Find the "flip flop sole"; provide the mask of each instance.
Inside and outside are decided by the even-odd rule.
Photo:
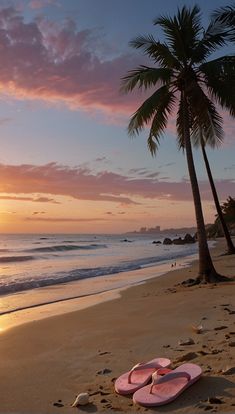
[[[182,393],[200,378],[202,374],[201,368],[195,364],[183,364],[182,366],[177,368],[170,374],[166,374],[163,383],[156,383],[153,387],[153,391],[154,392],[150,393],[151,385],[143,387],[135,392],[133,396],[133,402],[146,407],[154,406],[158,406],[165,405],[173,401]],[[176,373],[180,374],[181,372],[189,374],[191,378],[189,381],[185,377],[172,379],[172,374]],[[167,377],[169,377],[169,381],[167,381]]]

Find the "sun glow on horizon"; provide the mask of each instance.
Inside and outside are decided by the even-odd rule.
[[[138,198],[139,204],[133,205],[121,205],[111,202],[93,201],[77,200],[70,197],[54,196],[53,200],[57,200],[56,204],[47,201],[41,202],[32,201],[36,194],[24,195],[11,194],[12,199],[8,200],[1,200],[1,207],[0,214],[1,220],[0,229],[1,233],[87,233],[91,234],[96,233],[122,233],[139,230],[142,227],[153,227],[159,225],[161,229],[168,228],[191,227],[195,226],[193,212],[193,206],[191,201],[176,201],[160,199],[153,200]],[[209,201],[206,205],[208,213],[205,218],[210,222],[214,220],[214,211],[211,207],[211,203]],[[46,196],[37,194],[38,199]]]

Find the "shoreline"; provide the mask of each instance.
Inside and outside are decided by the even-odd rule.
[[[89,392],[91,403],[86,407],[82,408],[82,412],[146,412],[145,408],[134,405],[131,398],[115,394],[113,386],[114,379],[140,361],[147,361],[157,357],[167,357],[173,360],[173,368],[186,361],[200,365],[203,370],[203,377],[172,403],[153,410],[157,412],[192,413],[201,413],[207,410],[231,413],[234,411],[235,397],[235,348],[233,344],[235,340],[234,289],[234,282],[185,288],[177,284],[190,277],[194,277],[198,262],[193,262],[190,267],[178,269],[122,291],[119,298],[84,309],[27,323],[2,332],[0,336],[0,365],[1,413],[39,414],[75,413],[71,407],[76,395],[81,392]],[[224,242],[220,241],[212,251],[216,268],[223,273],[234,277],[235,258],[231,256],[221,256],[224,246]],[[199,335],[192,331],[192,325],[200,322],[203,317],[204,331]],[[192,336],[194,344],[186,346],[179,346],[178,341]],[[208,402],[209,397],[218,397],[221,401],[220,406]],[[229,369],[228,374],[224,376],[222,370]]]
[[[171,262],[154,265],[135,270],[123,272],[113,275],[108,275],[60,284],[19,292],[12,295],[7,295],[0,297],[1,303],[1,307],[7,309],[0,312],[0,332],[13,327],[49,317],[84,309],[120,297],[122,291],[146,282],[149,280],[163,276],[177,269],[181,268],[190,267],[195,260],[197,255],[193,254],[188,256],[178,258],[178,263],[176,267],[171,268]],[[35,303],[28,304],[32,295],[37,298]],[[97,285],[94,292],[90,291],[92,283]],[[9,301],[14,303],[9,310]],[[106,286],[108,281],[110,286]]]

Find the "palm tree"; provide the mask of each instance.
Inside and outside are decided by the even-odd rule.
[[[231,105],[230,95],[225,95],[225,86],[221,91],[215,83],[210,83],[210,73],[217,71],[226,73],[231,69],[231,65],[235,66],[235,58],[231,56],[225,56],[210,62],[206,62],[207,57],[220,46],[225,45],[227,33],[223,26],[212,22],[204,33],[200,20],[200,10],[196,5],[191,9],[184,6],[174,17],[162,16],[156,19],[154,23],[162,28],[166,38],[166,42],[157,41],[152,35],[140,36],[130,42],[131,46],[142,51],[157,65],[153,67],[141,66],[129,72],[123,79],[122,91],[129,92],[137,87],[146,90],[151,89],[151,95],[136,111],[129,122],[128,131],[130,135],[139,134],[145,126],[150,124],[150,129],[148,137],[148,146],[152,154],[155,155],[159,145],[160,139],[167,125],[168,117],[178,102],[178,109],[176,122],[179,145],[183,145],[185,149],[194,203],[198,234],[199,256],[199,271],[197,282],[213,282],[225,279],[220,275],[215,270],[208,247],[204,220],[198,183],[193,158],[191,142],[191,133],[197,134],[199,126],[203,130],[206,142],[216,137],[222,140],[222,119],[216,109],[213,99],[220,103],[224,107],[228,109]],[[220,82],[224,87],[225,82],[222,78]]]
[[[200,144],[202,151],[204,161],[206,168],[209,181],[211,188],[217,213],[217,215],[220,221],[222,228],[227,244],[227,254],[235,254],[235,248],[231,237],[225,220],[223,214],[219,201],[218,195],[216,189],[213,178],[210,166],[206,152],[205,146],[206,144],[203,138],[203,134],[201,134],[200,140]]]

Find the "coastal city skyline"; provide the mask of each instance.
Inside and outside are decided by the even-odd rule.
[[[136,1],[133,13],[133,0],[114,2],[100,0],[98,6],[93,0],[3,0],[0,5],[1,51],[4,63],[0,70],[1,99],[0,104],[1,149],[0,164],[0,216],[2,233],[117,233],[134,231],[142,227],[154,227],[157,223],[161,228],[194,227],[195,223],[193,203],[185,156],[177,147],[174,113],[170,119],[169,125],[156,157],[152,158],[146,143],[147,132],[143,131],[136,139],[129,139],[127,132],[127,125],[132,114],[147,95],[143,93],[126,95],[120,93],[121,78],[130,70],[142,64],[151,64],[143,55],[129,46],[129,41],[140,34],[152,33],[158,39],[163,35],[152,23],[153,19],[162,14],[171,14],[184,4],[191,7],[195,2],[189,1],[175,3],[169,0],[156,2],[152,0]],[[234,121],[224,112],[224,142],[220,148],[207,151],[221,203],[235,194],[234,169]],[[216,214],[200,150],[194,152],[206,223],[213,222]],[[213,10],[228,3],[216,0],[211,5],[199,0],[198,4],[203,8],[203,23],[205,27]],[[226,48],[226,53],[233,49]]]

